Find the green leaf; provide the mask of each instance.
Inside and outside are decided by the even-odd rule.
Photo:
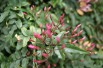
[[[27,67],[28,61],[27,57],[26,59],[25,57],[22,61],[22,66],[23,68]]]
[[[15,22],[18,28],[21,28],[22,27],[22,23],[20,19]]]
[[[34,32],[35,31],[35,27],[34,26],[30,26],[30,32],[32,36]]]
[[[20,50],[22,47],[23,43],[22,42],[18,42],[16,48],[16,50]]]
[[[8,46],[5,46],[5,50],[9,53],[11,53],[9,44]]]
[[[84,54],[88,54],[88,52],[87,52],[84,50],[83,50],[76,46],[71,44],[67,44],[66,47],[65,49],[64,47],[65,52],[70,53],[77,53]]]
[[[23,28],[22,26],[21,31],[24,36],[28,36],[28,32],[26,28],[24,26]]]
[[[99,50],[101,51],[97,52],[97,54],[93,54],[91,57],[94,59],[103,59],[103,51]]]
[[[3,63],[2,62],[0,66],[2,66],[0,68],[5,68],[6,67],[6,63],[4,62]]]
[[[30,37],[24,37],[23,40],[23,47],[25,47],[26,46],[28,41],[29,41]]]
[[[8,15],[9,11],[5,11],[5,12],[1,14],[0,19],[0,24],[3,20],[4,22],[4,20]]]
[[[63,58],[60,52],[58,47],[56,46],[54,50],[55,54],[59,57],[58,58],[62,59]]]

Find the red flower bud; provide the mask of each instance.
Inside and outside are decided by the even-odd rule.
[[[44,36],[45,34],[45,32],[43,28],[42,33]]]
[[[42,53],[42,56],[46,58],[48,57],[48,54],[46,53]]]
[[[50,63],[47,67],[47,68],[51,68]]]
[[[42,40],[42,36],[41,35],[34,32],[34,37],[40,39],[38,40]]]
[[[29,47],[27,48],[34,49],[38,50],[39,48],[40,47],[35,46],[31,44],[27,46]]]
[[[48,11],[50,11],[51,7],[52,6],[48,7]]]
[[[78,36],[82,34],[83,30],[80,30],[77,34]]]
[[[54,67],[56,67],[56,64],[53,64]]]
[[[78,24],[74,29],[72,33],[73,34],[76,32],[81,25],[82,24]]]
[[[74,44],[78,41],[76,40],[75,40],[71,43]]]
[[[65,44],[62,44],[61,48],[64,49],[66,47]]]
[[[57,43],[61,42],[60,41],[60,39],[57,35],[56,38]]]
[[[84,35],[84,37],[79,40],[81,41],[85,40],[86,37]]]
[[[52,34],[50,30],[46,30],[46,33],[50,39],[52,36]]]
[[[27,13],[25,12],[22,13],[25,15],[27,15]]]
[[[32,11],[34,7],[34,6],[33,4],[30,8],[31,10]]]
[[[44,10],[45,12],[47,10],[45,5]]]
[[[47,23],[46,25],[46,29],[49,30],[52,28],[52,25]]]
[[[41,24],[39,24],[39,26],[41,29],[43,25]]]

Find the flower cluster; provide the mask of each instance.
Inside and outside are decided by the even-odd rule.
[[[49,58],[50,54],[54,52],[56,46],[59,46],[60,48],[60,50],[62,50],[66,48],[66,44],[76,44],[78,42],[84,41],[85,39],[85,37],[79,38],[77,40],[77,37],[81,35],[83,31],[84,30],[80,30],[81,24],[79,24],[71,31],[69,26],[66,26],[64,22],[64,14],[63,14],[59,17],[58,22],[59,23],[54,22],[52,18],[52,15],[49,16],[51,20],[51,22],[46,23],[43,28],[43,24],[39,24],[40,30],[41,28],[41,33],[34,32],[34,38],[36,38],[36,41],[31,40],[33,39],[28,40],[31,42],[35,42],[35,45],[31,44],[28,45],[28,48],[32,49],[30,50],[35,50],[35,52],[40,51],[42,51],[42,54],[41,55],[43,59],[35,59],[32,61],[38,64],[46,63],[47,64],[47,68],[50,68],[51,66],[51,65],[47,59]],[[90,51],[93,50],[94,46],[94,45],[95,44],[91,44],[91,46],[86,49]],[[51,7],[48,8],[48,10],[45,6],[44,11],[45,12],[49,11]],[[56,64],[51,64],[55,67],[56,67]],[[34,55],[37,56],[38,56],[38,54]]]

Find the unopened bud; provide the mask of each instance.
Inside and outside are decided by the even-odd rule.
[[[47,68],[51,68],[50,63],[47,67]]]
[[[71,43],[74,44],[78,41],[76,40],[75,40]]]
[[[60,41],[60,39],[57,35],[56,38],[57,43],[61,42]]]
[[[42,56],[46,58],[48,57],[48,54],[46,53],[42,53]]]
[[[48,11],[50,11],[51,7],[52,6],[48,7]]]
[[[83,30],[81,30],[78,32],[78,36],[82,34]]]
[[[30,7],[31,11],[34,9],[34,5],[33,5]]]
[[[84,35],[84,37],[80,39],[80,41],[84,41],[86,37]]]
[[[65,44],[62,44],[61,48],[64,49],[66,47]]]
[[[46,5],[44,8],[45,13],[47,9],[46,10]]]
[[[41,29],[43,25],[40,23],[39,26]]]

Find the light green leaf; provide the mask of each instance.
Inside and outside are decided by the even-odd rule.
[[[77,53],[84,54],[88,54],[88,52],[87,52],[84,50],[83,50],[76,46],[74,45],[68,44],[67,44],[65,49],[64,47],[65,52],[70,53]]]
[[[22,66],[23,68],[27,67],[28,61],[27,57],[26,59],[25,57],[22,61]]]
[[[26,46],[28,41],[29,41],[30,38],[28,37],[24,37],[23,40],[23,47],[25,47]]]
[[[0,24],[8,15],[9,11],[6,11],[0,15]]]
[[[24,27],[21,28],[21,32],[22,32],[24,36],[28,36],[28,32],[26,28]]]
[[[20,19],[15,22],[18,28],[21,28],[22,27],[22,23]]]
[[[30,26],[30,32],[32,36],[34,32],[35,31],[35,27],[34,26]]]
[[[54,51],[58,57],[58,58],[62,59],[62,57],[58,47],[56,46],[54,50]]]

